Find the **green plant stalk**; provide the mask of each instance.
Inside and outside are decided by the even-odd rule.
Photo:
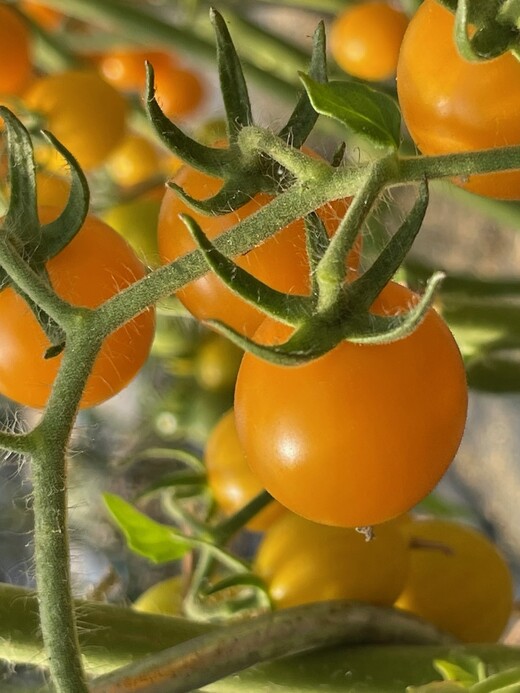
[[[242,529],[248,522],[273,501],[273,497],[265,490],[259,493],[238,511],[218,524],[212,531],[213,540],[218,544],[225,544],[235,534]]]
[[[281,228],[332,200],[355,195],[366,177],[367,164],[330,170],[324,175],[323,162],[308,158],[308,165],[312,173],[307,173],[307,180],[312,179],[312,184],[296,184],[256,212],[222,234],[214,242],[215,247],[229,257],[242,254],[264,241]],[[95,311],[99,329],[104,331],[105,336],[149,306],[207,272],[207,264],[201,251],[195,250],[172,263],[153,272],[107,301]],[[381,188],[408,182],[422,181],[425,177],[449,177],[469,171],[483,173],[498,170],[512,169],[520,165],[520,147],[507,147],[500,149],[430,157],[396,158],[394,166],[388,166],[386,177],[380,181]],[[277,152],[278,144],[269,145],[265,140],[259,150]],[[258,139],[258,128],[252,128],[253,145]],[[244,128],[241,140],[244,145],[249,128]],[[275,135],[271,135],[273,142],[278,140]]]
[[[43,417],[39,425],[30,434],[35,443],[31,456],[34,506],[34,544],[36,579],[39,597],[41,628],[53,683],[57,693],[89,693],[82,663],[72,598],[70,571],[70,556],[67,517],[67,506],[66,451],[82,391],[101,344],[100,340],[92,340],[88,334],[75,338],[74,334],[68,337],[68,344]]]
[[[420,621],[408,614],[393,609],[352,602],[337,601],[308,604],[237,622],[218,631],[204,635],[123,668],[94,682],[90,693],[122,693],[129,690],[139,693],[186,693],[259,662],[316,648],[344,644],[358,644],[362,642],[418,642],[433,644],[454,642],[449,636],[444,636],[432,626]]]
[[[218,681],[203,689],[209,693],[231,693],[262,690],[271,682],[280,693],[296,693],[321,689],[329,693],[341,693],[361,686],[366,693],[403,693],[403,682],[420,685],[438,678],[432,664],[433,659],[450,659],[454,654],[463,653],[481,658],[493,673],[520,664],[520,650],[499,645],[489,644],[473,646],[386,645],[382,646],[357,645],[351,648],[342,646],[293,657],[279,659],[254,666],[241,673]],[[148,655],[217,629],[214,625],[199,623],[180,618],[145,614],[117,605],[96,602],[76,601],[75,605],[80,624],[79,637],[86,668],[89,674],[102,675]],[[0,583],[0,658],[18,664],[44,665],[46,660],[39,628],[37,595],[24,588]]]
[[[186,619],[140,613],[130,608],[111,604],[75,600],[74,605],[79,625],[79,640],[86,669],[91,674],[102,675],[148,655],[215,629],[211,624],[191,622]],[[15,663],[28,663],[45,666],[47,659],[40,630],[37,595],[27,589],[0,583],[0,658]]]

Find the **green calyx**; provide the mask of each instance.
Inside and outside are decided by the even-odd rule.
[[[250,99],[241,64],[224,20],[216,10],[212,9],[210,13],[216,36],[218,73],[226,115],[226,133],[227,147],[212,147],[192,139],[164,115],[154,96],[154,74],[152,66],[147,65],[146,106],[149,117],[158,134],[169,149],[189,165],[223,181],[222,187],[216,195],[206,200],[198,200],[186,194],[182,188],[170,180],[168,184],[189,206],[205,214],[223,214],[242,206],[259,192],[275,194],[281,191],[291,178],[289,172],[270,156],[248,147],[240,146],[240,132],[254,123]],[[293,111],[279,133],[281,140],[290,143],[296,149],[302,146],[315,125],[318,115],[312,106],[306,91],[302,93]],[[326,82],[327,76],[324,25],[320,23],[315,33],[309,73],[316,82]]]
[[[519,46],[519,37],[518,28],[520,17],[518,0],[490,0],[484,3],[477,0],[439,0],[440,3],[455,14],[455,40],[460,53],[467,61],[481,61],[495,58],[511,50],[516,56]]]
[[[68,164],[71,184],[67,204],[56,219],[47,223],[40,223],[37,200],[36,167],[30,134],[21,121],[6,106],[0,106],[0,116],[5,121],[10,187],[9,203],[6,214],[2,221],[3,243],[11,250],[15,264],[19,262],[24,271],[32,271],[39,280],[49,284],[49,278],[45,266],[47,261],[59,253],[72,239],[81,227],[88,211],[89,201],[89,190],[85,176],[75,159],[65,147],[49,132],[41,131],[45,140],[55,148]],[[64,334],[60,327],[26,295],[20,290],[5,269],[0,266],[0,288],[12,285],[24,297],[52,345],[44,356],[50,358],[60,353],[64,346]]]

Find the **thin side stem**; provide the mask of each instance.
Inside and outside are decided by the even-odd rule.
[[[395,181],[402,185],[407,182],[418,181],[425,178],[438,178],[458,176],[466,176],[497,171],[520,169],[520,146],[513,146],[500,148],[434,156],[421,156],[399,159],[399,171]]]
[[[242,508],[237,512],[224,520],[214,528],[212,533],[215,541],[219,544],[225,544],[235,533],[241,529],[254,517],[262,510],[273,501],[273,497],[265,490],[258,494]]]

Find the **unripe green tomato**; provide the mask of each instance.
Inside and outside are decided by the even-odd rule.
[[[138,198],[131,201],[116,205],[105,211],[102,216],[103,220],[123,236],[132,247],[141,260],[150,267],[155,267],[159,265],[159,254],[157,242],[157,222],[161,202],[157,199],[151,198]]]
[[[163,580],[153,585],[140,595],[133,604],[133,608],[137,611],[154,614],[174,616],[181,615],[183,599],[182,595],[183,591],[183,576],[175,576],[170,578]]]
[[[198,383],[207,390],[216,391],[228,390],[234,387],[243,353],[242,349],[226,338],[216,334],[210,334],[202,343],[196,353],[194,368],[194,373]]]

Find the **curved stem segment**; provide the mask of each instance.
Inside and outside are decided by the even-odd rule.
[[[231,625],[215,633],[204,635],[124,668],[113,674],[99,678],[92,687],[91,693],[122,693],[130,690],[136,693],[186,693],[259,662],[276,657],[289,655],[319,647],[326,647],[341,643],[347,644],[404,642],[429,644],[454,641],[449,637],[441,635],[433,626],[419,621],[407,613],[359,603],[338,601],[304,605]]]

